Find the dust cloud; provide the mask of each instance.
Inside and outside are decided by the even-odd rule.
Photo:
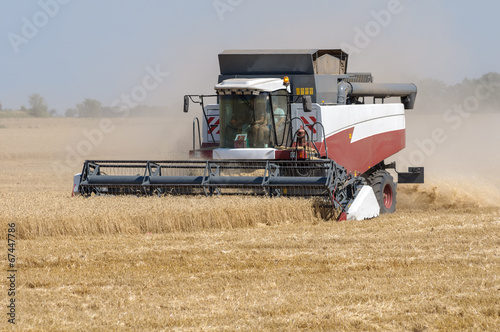
[[[96,147],[90,159],[108,159],[112,158],[130,160],[154,160],[177,159],[187,159],[189,149],[192,148],[192,118],[184,115],[180,109],[177,114],[171,112],[168,116],[153,118],[134,118],[112,119],[115,129],[104,138],[102,144]]]
[[[425,166],[425,184],[409,190],[402,184],[398,186],[398,191],[412,198],[413,202],[422,206],[455,207],[478,206],[476,207],[500,206],[500,178],[497,173],[500,165],[500,156],[498,144],[500,140],[500,131],[497,126],[500,121],[500,113],[493,110],[479,111],[469,114],[459,121],[449,122],[440,110],[433,112],[419,111],[418,106],[415,110],[407,112],[406,122],[407,128],[407,148],[395,156],[400,171],[406,171],[406,166]]]

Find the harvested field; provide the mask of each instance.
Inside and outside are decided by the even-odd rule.
[[[360,222],[325,222],[316,216],[310,202],[304,200],[227,197],[211,199],[199,197],[94,197],[87,199],[70,197],[73,172],[78,172],[86,156],[74,157],[67,151],[76,150],[81,142],[90,139],[84,133],[99,127],[99,120],[57,119],[0,119],[0,221],[3,226],[2,241],[6,241],[7,223],[16,222],[18,235],[17,328],[23,330],[266,330],[405,330],[416,331],[439,330],[500,330],[500,203],[497,178],[485,171],[499,166],[495,159],[482,161],[481,171],[470,176],[445,174],[427,169],[427,184],[420,186],[399,186],[398,213]],[[178,159],[191,144],[177,146],[162,129],[159,119],[115,119],[116,128],[90,149],[91,158],[135,158]],[[7,281],[0,286],[3,302],[7,301]],[[157,143],[151,145],[145,133],[151,133]],[[0,327],[5,330],[8,326],[4,315]],[[0,264],[7,270],[6,252]]]

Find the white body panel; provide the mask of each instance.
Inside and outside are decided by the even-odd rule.
[[[377,217],[380,213],[380,208],[372,188],[372,186],[364,185],[357,196],[354,201],[349,208],[347,214],[347,220],[358,220],[358,221]]]
[[[275,159],[275,153],[276,149],[272,148],[248,148],[240,149],[236,148],[232,149],[226,148],[219,148],[213,150],[213,159],[218,160],[240,160],[251,159],[262,160]]]
[[[404,107],[403,104],[398,104],[376,104],[354,105],[322,106],[321,109],[322,120],[326,133],[327,137],[356,125],[354,129],[351,142],[372,136],[381,133],[405,129]]]
[[[301,104],[292,104],[292,118],[297,117],[301,118],[305,125],[309,135],[312,135],[313,140],[317,142],[323,141],[323,136],[321,126],[316,125],[311,134],[311,127],[307,126],[312,124],[312,120],[322,123],[326,133],[326,137],[331,136],[341,131],[354,127],[351,143],[378,134],[393,131],[405,129],[405,117],[403,104],[395,103],[393,104],[334,105],[322,106],[318,104],[313,104],[313,111],[309,113],[304,112]],[[303,123],[298,120],[292,121],[293,131],[298,130]]]

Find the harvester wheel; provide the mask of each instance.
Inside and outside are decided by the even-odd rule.
[[[368,179],[368,181],[373,190],[379,204],[380,208],[380,213],[391,213],[395,212],[396,206],[396,185],[393,180],[391,174],[384,170],[378,170],[371,175]]]

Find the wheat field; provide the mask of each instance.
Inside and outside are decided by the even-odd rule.
[[[196,197],[71,197],[72,175],[79,172],[84,158],[105,159],[181,159],[191,143],[173,139],[158,119],[113,119],[116,128],[91,148],[88,156],[73,157],[69,151],[88,138],[84,133],[99,127],[99,120],[61,119],[0,119],[0,221],[3,226],[0,235],[3,243],[2,268],[7,277],[7,223],[16,223],[17,240],[16,247],[18,276],[16,288],[17,309],[16,326],[7,323],[8,284],[5,278],[1,284],[2,314],[1,329],[38,330],[234,330],[455,331],[459,330],[490,331],[500,330],[500,202],[497,181],[490,174],[476,174],[472,177],[448,177],[430,172],[426,185],[398,186],[398,212],[370,220],[338,223],[319,219],[310,201],[299,199],[274,199],[231,197],[212,198]],[[483,168],[498,166],[491,162]]]

